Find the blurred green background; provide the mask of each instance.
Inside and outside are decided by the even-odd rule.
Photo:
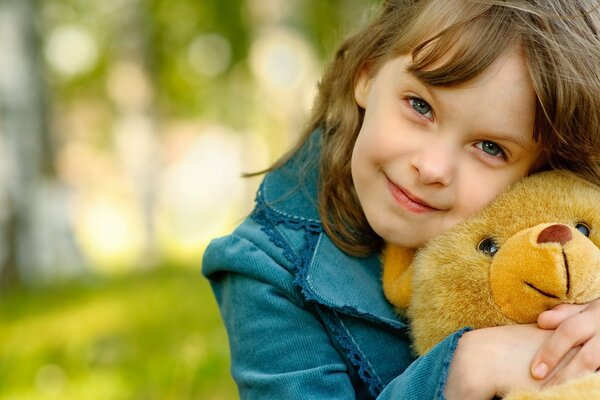
[[[237,399],[237,392],[229,374],[227,338],[208,284],[200,274],[202,252],[211,238],[230,232],[250,210],[260,178],[240,179],[240,173],[266,168],[294,142],[302,127],[311,104],[320,72],[342,38],[365,22],[377,1],[337,0],[0,0],[0,399]]]

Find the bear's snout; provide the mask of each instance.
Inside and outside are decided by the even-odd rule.
[[[554,224],[556,225],[551,225],[542,230],[538,236],[537,243],[559,243],[563,245],[572,239],[572,234],[570,229],[568,226],[561,224]]]

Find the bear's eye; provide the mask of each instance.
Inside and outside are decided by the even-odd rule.
[[[576,229],[580,231],[584,236],[589,237],[590,233],[590,227],[584,223],[582,222],[575,224]]]
[[[498,248],[496,244],[492,238],[485,238],[480,242],[478,246],[478,250],[485,254],[489,256],[493,256],[497,253],[498,249]]]

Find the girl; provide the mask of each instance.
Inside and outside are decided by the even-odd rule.
[[[259,190],[254,211],[231,235],[212,241],[203,258],[203,273],[210,279],[228,331],[234,376],[242,399],[478,399],[491,398],[521,384],[539,386],[563,380],[600,367],[600,303],[566,307],[540,315],[539,324],[454,332],[425,356],[414,359],[405,320],[399,319],[381,294],[379,253],[386,242],[414,249],[480,209],[514,181],[530,173],[547,168],[566,168],[600,184],[600,74],[599,5],[587,0],[387,0],[380,15],[369,26],[343,43],[322,79],[312,118],[298,145],[270,169]]]

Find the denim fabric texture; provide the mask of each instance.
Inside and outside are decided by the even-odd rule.
[[[378,254],[364,258],[352,257],[340,250],[323,230],[317,209],[318,167],[320,131],[316,131],[300,151],[285,166],[265,176],[258,193],[254,211],[232,234],[212,241],[203,257],[203,273],[211,282],[229,337],[232,373],[242,399],[442,399],[449,366],[458,341],[464,329],[449,336],[425,356],[416,359],[411,350],[407,323],[399,318],[384,297],[381,286],[381,266]]]

